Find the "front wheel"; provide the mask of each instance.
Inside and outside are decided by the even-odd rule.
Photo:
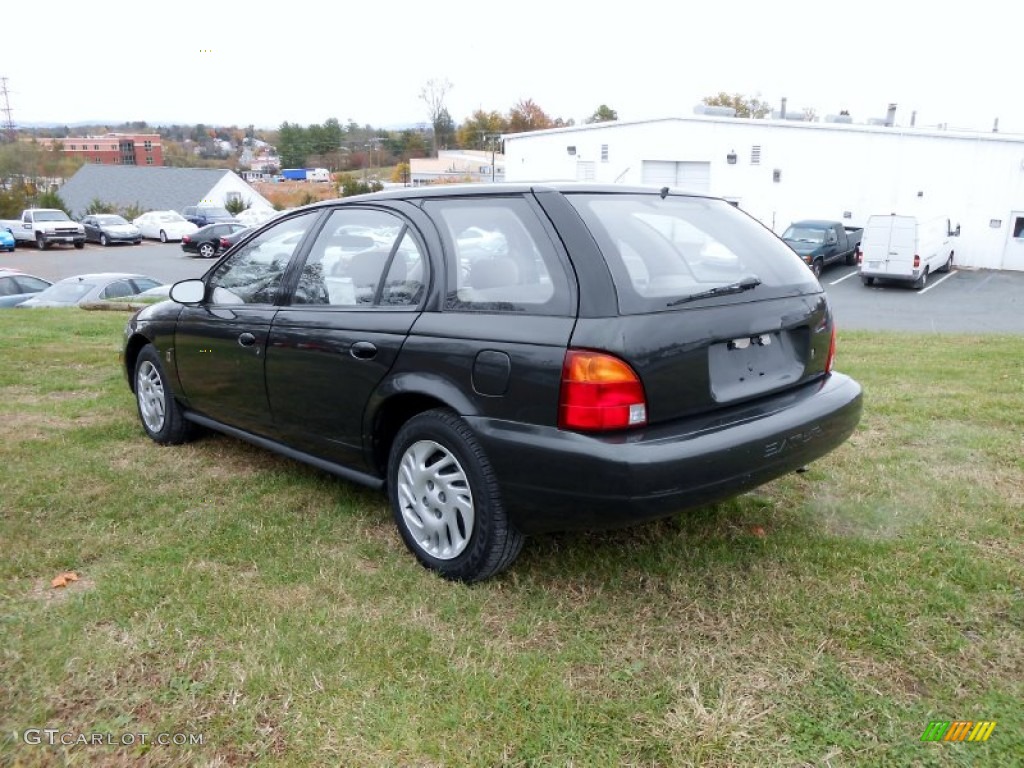
[[[105,247],[109,245],[109,243],[108,239],[105,235],[101,235],[100,240],[100,245]]]
[[[74,242],[74,245],[73,243],[75,249],[84,249],[85,244],[83,240],[78,242]]]
[[[509,567],[521,551],[525,537],[510,524],[501,500],[497,481],[486,455],[464,420],[449,409],[435,409],[414,416],[400,429],[391,448],[387,470],[389,499],[396,524],[406,545],[422,564],[447,579],[470,582],[486,579]]]
[[[159,238],[162,243],[164,243],[168,242],[168,237],[165,231],[161,230],[159,234]]]
[[[816,278],[820,278],[823,268],[823,264],[821,260],[814,260],[811,265],[811,270]]]
[[[192,433],[191,424],[184,419],[183,413],[173,395],[165,372],[156,349],[150,343],[141,350],[136,361],[134,375],[135,392],[140,419],[147,434],[151,439],[160,444],[179,444],[188,440]]]
[[[45,250],[49,247],[43,235],[41,233],[36,235],[36,243],[38,250]]]
[[[951,251],[944,266],[942,267],[941,272],[948,273],[952,270],[954,254]]]

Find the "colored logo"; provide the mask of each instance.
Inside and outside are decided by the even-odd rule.
[[[958,741],[987,741],[996,725],[996,721],[931,721],[921,737],[921,741]]]

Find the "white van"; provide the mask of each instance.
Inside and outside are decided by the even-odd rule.
[[[959,236],[959,225],[954,230],[947,217],[922,218],[892,214],[870,216],[862,236],[860,272],[863,285],[873,285],[875,278],[913,283],[915,288],[923,288],[927,283],[930,274],[938,271],[947,272],[951,269],[954,257],[953,238]]]

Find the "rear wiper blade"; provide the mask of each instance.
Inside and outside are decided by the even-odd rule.
[[[708,290],[683,297],[668,303],[668,308],[693,301],[716,296],[728,294],[739,293],[753,289],[760,285],[762,282],[757,276],[749,276],[730,284],[716,287]]]

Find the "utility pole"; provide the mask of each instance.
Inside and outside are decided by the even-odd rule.
[[[500,138],[501,134],[497,133],[486,134],[486,139],[490,142],[491,150],[491,183],[495,183],[496,179],[495,176],[496,172],[495,163],[496,141]]]
[[[12,116],[12,111],[9,99],[9,91],[7,85],[9,79],[5,76],[0,78],[0,94],[3,98],[3,105],[2,109],[4,117],[3,124],[3,129],[6,136],[7,140],[12,142],[16,140],[16,131]]]

